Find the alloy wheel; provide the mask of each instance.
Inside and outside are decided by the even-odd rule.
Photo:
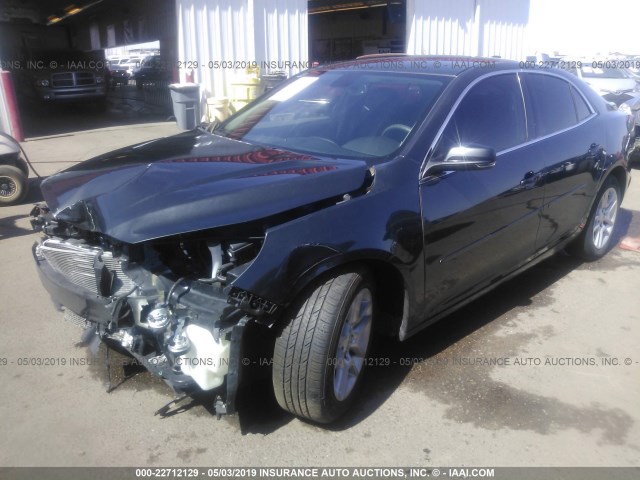
[[[618,195],[615,188],[609,187],[602,195],[595,213],[593,228],[593,242],[595,247],[600,250],[607,246],[612,236],[618,209]]]
[[[338,342],[336,354],[336,363],[334,377],[334,394],[337,400],[344,401],[352,392],[364,366],[371,333],[373,307],[371,291],[364,287],[354,298],[348,310]]]

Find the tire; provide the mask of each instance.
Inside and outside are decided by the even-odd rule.
[[[588,261],[596,260],[604,256],[613,246],[613,240],[618,214],[621,196],[619,183],[615,177],[609,176],[605,181],[598,193],[587,223],[583,231],[573,244],[571,250],[572,253]]]
[[[28,191],[27,177],[24,174],[19,168],[5,165],[0,167],[0,206],[7,206],[18,202],[25,197]]]
[[[29,176],[29,167],[27,163],[24,159],[20,158],[19,157],[16,161],[16,167],[20,170],[22,171],[26,178],[30,177]]]
[[[280,406],[295,415],[320,423],[331,423],[344,414],[353,401],[360,383],[371,338],[375,310],[373,286],[367,273],[362,270],[349,273],[336,274],[306,294],[291,308],[284,327],[276,339],[274,353],[272,378],[275,396]],[[356,341],[348,348],[344,348],[349,339],[354,340],[353,333]]]

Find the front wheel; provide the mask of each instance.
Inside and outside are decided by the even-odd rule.
[[[604,183],[599,192],[590,215],[586,226],[582,233],[576,240],[572,247],[572,252],[589,261],[598,259],[605,255],[612,246],[618,211],[621,197],[619,184],[615,177],[610,176]]]
[[[273,367],[273,385],[276,398],[281,407],[295,415],[320,423],[328,423],[337,419],[348,409],[354,398],[361,379],[371,338],[374,313],[374,289],[367,273],[362,270],[331,277],[308,293],[293,307],[282,331],[276,338]]]

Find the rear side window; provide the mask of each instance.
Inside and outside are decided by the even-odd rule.
[[[580,93],[573,87],[571,87],[571,90],[576,109],[578,120],[580,122],[589,117],[592,113],[589,107],[584,99]]]
[[[526,74],[526,85],[528,93],[528,105],[531,111],[532,132],[534,137],[541,137],[572,127],[590,115],[590,111],[579,93],[567,82],[559,78],[541,74]]]
[[[490,77],[481,81],[470,90],[462,100],[444,131],[433,158],[438,158],[445,155],[450,148],[457,146],[481,145],[494,148],[498,152],[526,142],[526,125],[524,107],[518,80],[515,74],[505,74]]]

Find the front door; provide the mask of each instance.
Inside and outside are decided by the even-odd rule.
[[[443,159],[451,147],[479,145],[494,148],[497,154],[495,167],[479,170],[452,171],[434,175],[426,175],[420,183],[424,234],[427,315],[431,316],[453,305],[512,271],[534,253],[536,236],[540,220],[539,216],[544,196],[542,177],[545,164],[534,145],[527,145],[527,125],[522,91],[518,77],[514,72],[487,77],[472,87],[460,102],[446,126],[431,156],[432,161]]]

